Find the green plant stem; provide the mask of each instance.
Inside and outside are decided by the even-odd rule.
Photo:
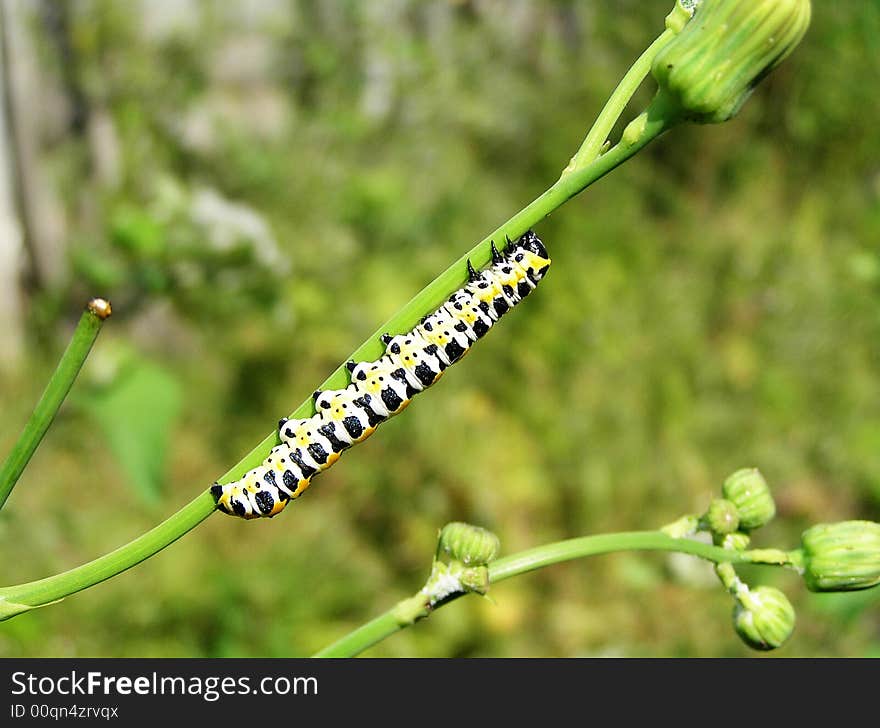
[[[634,94],[649,73],[655,56],[678,34],[668,27],[642,54],[629,69],[606,103],[576,154],[572,158],[563,175],[585,166],[598,157],[610,133]]]
[[[149,531],[125,545],[92,561],[65,572],[39,580],[0,589],[0,621],[26,611],[58,601],[69,595],[95,585],[134,566],[165,548],[192,529],[214,512],[215,504],[209,492],[205,491],[173,515]]]
[[[86,307],[69,343],[25,427],[0,469],[0,509],[4,505],[18,480],[46,433],[73,384],[99,333],[104,321],[109,315],[109,305],[101,299],[93,299]]]
[[[659,531],[627,532],[588,536],[547,544],[499,559],[488,564],[489,582],[494,583],[547,566],[584,557],[622,551],[660,551],[690,554],[717,563],[751,563],[792,566],[786,561],[779,558],[787,552],[773,550],[735,551],[688,539],[673,538]],[[313,657],[353,657],[391,635],[411,625],[414,621],[400,621],[401,610],[397,606],[363,625],[317,653]],[[445,604],[464,594],[460,593],[439,605]]]
[[[630,125],[621,142],[583,168],[565,174],[545,192],[445,270],[354,351],[350,358],[359,361],[376,359],[384,353],[380,338],[383,332],[397,333],[411,329],[421,317],[438,307],[455,287],[467,277],[466,264],[469,259],[478,268],[488,263],[491,257],[491,242],[517,237],[549,215],[572,197],[631,157],[651,141],[678,122],[677,109],[659,94],[644,113]],[[152,530],[111,553],[68,571],[41,580],[0,589],[0,621],[32,608],[45,605],[105,580],[132,567],[161,550],[196,526],[215,510],[215,502],[206,490],[178,512]],[[278,440],[274,431],[217,481],[223,483],[235,480],[248,470],[260,464]],[[321,389],[345,387],[348,383],[348,371],[343,363],[322,384]],[[291,418],[308,417],[315,411],[311,396],[291,414]]]

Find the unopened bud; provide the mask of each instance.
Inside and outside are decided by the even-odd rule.
[[[736,596],[737,601],[733,611],[734,628],[742,640],[752,648],[760,650],[770,650],[780,647],[792,634],[795,624],[795,611],[789,600],[780,590],[767,586],[760,586],[754,589],[745,589]]]
[[[746,530],[753,530],[768,523],[775,516],[775,505],[768,486],[760,472],[754,468],[738,470],[726,479],[722,487],[723,497],[735,504],[739,517],[739,528]]]
[[[706,524],[714,534],[724,535],[733,533],[738,529],[740,521],[736,505],[730,501],[725,499],[716,499],[711,502],[706,514],[705,519]]]
[[[703,0],[696,8],[693,16],[670,43],[659,52],[653,61],[652,72],[662,91],[680,107],[686,118],[702,123],[716,123],[726,121],[737,113],[759,81],[792,52],[804,35],[810,22],[811,8],[809,0]]]
[[[805,584],[811,591],[849,591],[869,588],[880,584],[880,524],[868,521],[849,521],[831,524],[819,524],[802,533],[802,549]]]
[[[493,533],[485,529],[462,522],[452,522],[443,527],[440,534],[439,547],[453,560],[458,561],[466,565],[486,565],[496,557],[500,549],[500,543],[498,537]]]

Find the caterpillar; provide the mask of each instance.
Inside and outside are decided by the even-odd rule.
[[[249,471],[239,480],[226,484],[214,483],[211,492],[221,512],[247,519],[275,516],[308,488],[313,477],[333,465],[345,450],[369,437],[381,423],[405,409],[413,397],[437,381],[449,366],[463,357],[474,343],[488,332],[496,321],[530,293],[547,272],[550,260],[544,245],[534,232],[528,231],[514,243],[508,239],[502,254],[492,242],[492,264],[479,272],[467,261],[468,283],[450,295],[446,302],[407,333],[381,336],[386,353],[376,361],[347,362],[351,382],[345,389],[318,391],[313,394],[316,413],[309,418],[293,420],[282,418],[277,426],[280,444],[274,447],[261,465]]]

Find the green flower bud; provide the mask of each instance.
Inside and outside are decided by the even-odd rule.
[[[795,611],[785,594],[775,588],[767,586],[760,586],[754,589],[745,589],[737,595],[737,602],[733,611],[734,628],[742,640],[752,648],[760,650],[770,650],[780,647],[793,633],[795,622]]]
[[[807,588],[813,591],[849,591],[869,588],[880,584],[880,524],[868,521],[850,521],[831,524],[819,524],[802,533],[802,545],[804,577]]]
[[[721,535],[730,534],[736,531],[739,527],[739,515],[736,505],[730,501],[725,499],[716,499],[711,502],[706,514],[705,519],[706,524],[713,533]]]
[[[661,89],[678,104],[687,118],[702,123],[716,123],[726,121],[735,115],[759,81],[786,57],[802,39],[810,22],[811,8],[809,0],[703,0],[696,9],[693,17],[676,36],[654,59],[652,72]]]
[[[751,530],[762,526],[769,522],[775,515],[775,505],[767,484],[760,472],[754,468],[738,470],[727,478],[722,487],[723,497],[735,504],[739,517],[739,528],[746,530]]]
[[[462,522],[452,522],[442,528],[439,539],[439,548],[448,554],[450,558],[466,565],[486,565],[497,556],[500,549],[500,543],[498,537],[493,533],[485,529]]]

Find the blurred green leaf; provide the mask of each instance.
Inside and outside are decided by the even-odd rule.
[[[157,503],[161,495],[171,431],[180,411],[181,395],[179,382],[163,368],[153,363],[137,360],[129,363],[110,384],[83,401],[83,406],[103,430],[108,446],[139,495],[147,502]]]
[[[162,226],[147,213],[131,205],[122,205],[114,212],[111,223],[111,239],[115,245],[145,258],[157,258],[165,251],[165,233]]]
[[[116,258],[108,255],[97,255],[90,247],[77,247],[72,251],[71,260],[74,271],[77,277],[86,281],[97,290],[112,290],[122,285],[127,275],[124,264]]]

